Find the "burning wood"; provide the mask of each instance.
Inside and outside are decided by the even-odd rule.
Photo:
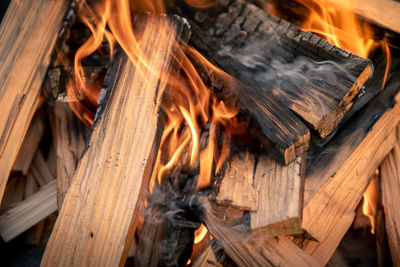
[[[42,265],[123,265],[129,253],[135,266],[233,265],[244,266],[314,266],[325,265],[352,222],[355,209],[373,173],[396,143],[395,127],[399,124],[399,84],[394,73],[400,66],[396,55],[392,61],[393,69],[390,73],[390,40],[376,41],[369,32],[372,28],[361,26],[352,12],[343,16],[345,23],[324,6],[314,11],[300,26],[318,34],[302,31],[288,22],[270,15],[243,0],[193,1],[177,1],[174,6],[165,7],[161,1],[110,0],[82,2],[75,0],[71,5],[59,39],[58,56],[49,72],[49,80],[44,83],[46,101],[38,116],[44,116],[43,110],[49,110],[50,124],[44,119],[37,134],[24,134],[36,108],[38,92],[25,92],[24,105],[8,111],[15,129],[7,124],[0,162],[3,156],[10,156],[12,162],[4,168],[6,177],[15,164],[6,191],[0,217],[0,233],[7,242],[30,227],[29,242],[38,243],[43,230],[44,218],[56,209],[55,200],[57,194],[59,214],[44,255]],[[385,208],[392,249],[396,246],[391,206],[385,187]],[[10,86],[7,99],[0,96],[0,103],[19,98],[11,93],[16,87]],[[168,15],[153,15],[141,13],[165,13],[175,11],[188,20]],[[41,1],[28,4],[32,8],[42,8],[48,16],[49,11]],[[374,53],[373,62],[377,70],[371,80],[366,82],[373,70],[371,61],[365,58]],[[34,58],[47,66],[51,51],[46,51],[46,58]],[[35,79],[43,78],[28,59]],[[331,21],[319,25],[320,11]],[[12,2],[9,12],[25,9]],[[54,43],[53,37],[46,36],[47,47]],[[25,139],[21,149],[16,164],[15,159],[24,135]],[[33,48],[45,45],[34,41]],[[5,23],[14,22],[8,14]],[[274,6],[269,4],[268,9],[275,13]],[[10,150],[11,141],[18,147]],[[380,168],[389,171],[388,163]],[[347,31],[343,24],[351,25]],[[381,209],[377,217],[383,218]]]
[[[13,0],[10,4],[6,14],[2,21],[0,29],[0,52],[3,62],[0,71],[0,104],[2,108],[0,119],[0,198],[2,199],[7,180],[32,118],[38,101],[41,86],[46,73],[46,69],[50,62],[51,53],[57,38],[57,33],[61,27],[62,19],[68,7],[67,1],[62,0],[50,1],[25,1],[23,5],[17,0]]]

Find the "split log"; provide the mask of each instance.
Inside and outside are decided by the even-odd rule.
[[[393,70],[384,92],[372,101],[340,130],[319,155],[309,161],[305,182],[305,192],[302,227],[307,233],[321,242],[316,246],[302,248],[317,259],[318,250],[330,240],[330,234],[336,229],[340,228],[336,234],[343,237],[347,229],[339,226],[341,219],[349,214],[353,214],[371,178],[382,161],[394,146],[396,138],[394,130],[400,119],[400,96],[398,92],[399,83]],[[333,241],[329,241],[331,247],[329,251],[333,252],[341,240],[338,238]],[[320,263],[325,263],[330,256],[326,255],[320,259]]]
[[[85,142],[87,137],[85,125],[76,117],[67,103],[56,102],[55,105],[56,127],[56,142],[57,150],[56,148],[57,160],[57,186],[58,190],[57,199],[59,210],[60,210],[64,198],[71,184],[77,165],[85,146]]]
[[[26,175],[39,145],[39,143],[44,133],[45,127],[42,114],[41,112],[34,117],[28,130],[24,140],[18,153],[17,158],[12,169],[14,171],[21,171],[25,175]]]
[[[204,197],[200,197],[192,203],[198,203],[199,207],[194,207],[195,210],[200,210],[200,217],[210,233],[221,245],[232,260],[239,266],[320,266],[313,258],[299,248],[289,240],[277,238],[264,238],[258,239],[254,236],[250,238],[243,233],[236,230],[218,221],[211,213],[210,203]]]
[[[149,180],[159,144],[161,132],[157,130],[159,105],[166,86],[165,80],[160,80],[160,76],[168,74],[170,70],[171,51],[176,35],[177,25],[168,25],[166,17],[149,16],[141,21],[137,20],[135,24],[142,29],[139,43],[146,58],[149,69],[141,65],[134,66],[125,55],[115,58],[109,70],[109,83],[108,102],[102,104],[103,111],[94,123],[89,143],[80,161],[51,236],[42,260],[42,266],[70,266],[76,264],[113,266],[124,263],[137,225],[139,208]],[[179,27],[178,34],[182,33],[183,27]],[[110,73],[118,73],[114,79]]]
[[[253,179],[255,164],[255,159],[253,154],[249,152],[245,152],[234,156],[231,161],[226,171],[219,187],[219,190],[216,196],[216,202],[220,204],[232,206],[232,207],[244,210],[249,210],[253,211],[257,210],[258,204],[258,200],[257,193],[253,186]]]
[[[68,7],[68,1],[64,0],[49,1],[45,0],[34,0],[24,1],[22,5],[19,0],[12,0],[0,26],[0,53],[2,60],[0,71],[0,105],[2,109],[0,117],[0,200],[2,199],[7,180],[20,148],[35,110],[35,106],[39,99],[40,89],[48,66],[50,62],[51,54],[57,38],[57,34],[61,27],[62,19]]]
[[[15,206],[4,213],[0,218],[0,235],[6,243],[11,240],[57,210],[56,195],[56,185],[54,181],[43,187],[36,193],[22,201]]]
[[[40,240],[44,227],[46,220],[47,219],[43,219],[37,224],[30,228],[26,233],[25,238],[25,242],[26,244],[35,245],[39,245]],[[38,187],[34,178],[32,175],[28,175],[25,190],[25,198],[29,197],[38,191]]]
[[[386,231],[388,238],[393,264],[395,266],[400,266],[400,211],[398,205],[400,202],[400,126],[397,126],[397,140],[393,150],[385,159],[382,163],[380,168],[381,180],[382,203],[385,213],[385,219]]]
[[[294,113],[324,137],[333,131],[345,114],[353,104],[354,99],[364,83],[372,74],[372,65],[369,61],[341,49],[313,34],[301,30],[287,22],[271,16],[254,6],[241,0],[220,1],[212,8],[200,11],[191,9],[182,4],[185,13],[190,18],[193,34],[192,42],[195,47],[214,63],[238,80],[241,86],[237,90],[236,95],[242,105],[257,121],[261,127],[265,136],[279,149],[287,163],[306,150],[309,137],[307,129]],[[291,111],[286,110],[283,106],[288,106]]]
[[[216,242],[212,240],[209,245],[208,245],[197,259],[193,264],[194,267],[204,267],[202,266],[211,267],[222,267],[223,265],[218,262],[215,254],[212,247],[213,246],[212,243]]]
[[[150,208],[147,212],[144,222],[142,230],[141,230],[139,243],[135,255],[134,266],[156,266],[159,261],[160,253],[163,247],[162,241],[165,239],[167,230],[167,224],[164,213],[158,210],[154,207],[150,207]]]
[[[258,208],[255,212],[251,212],[251,228],[253,232],[260,233],[264,236],[274,236],[294,234],[298,234],[302,233],[301,222],[302,216],[304,183],[305,163],[305,159],[298,158],[287,166],[283,166],[275,161],[270,155],[264,154],[258,160],[254,178],[254,186],[258,193],[259,200],[259,204]]]
[[[13,204],[17,203],[23,200],[26,182],[26,177],[24,176],[19,176],[15,177],[11,177],[5,191],[3,201],[1,204],[1,212],[8,209],[13,206]]]
[[[48,168],[47,164],[41,151],[39,150],[38,149],[33,160],[28,176],[32,175],[36,181],[39,185],[41,187],[46,185],[53,181],[54,179]]]

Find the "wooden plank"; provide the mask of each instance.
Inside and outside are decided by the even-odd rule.
[[[67,103],[56,102],[55,106],[56,128],[56,143],[57,147],[56,151],[57,159],[57,185],[58,191],[57,198],[59,210],[60,209],[64,198],[70,186],[79,160],[85,147],[86,133],[85,125],[76,117]]]
[[[208,200],[203,197],[199,197],[197,200],[201,208],[200,217],[203,222],[212,236],[221,243],[224,250],[235,263],[239,266],[321,266],[314,259],[290,241],[284,238],[263,238],[258,239],[257,236],[247,236],[246,234],[233,229],[229,226],[222,223],[211,214],[211,208]]]
[[[42,260],[42,266],[100,265],[107,266],[122,265],[125,261],[138,220],[138,212],[143,195],[146,190],[158,148],[161,133],[157,130],[159,105],[166,83],[165,79],[159,80],[160,76],[169,73],[171,66],[170,62],[171,56],[169,52],[175,40],[176,25],[168,26],[166,17],[149,16],[140,21],[136,20],[136,25],[140,24],[143,32],[139,41],[142,51],[147,58],[147,65],[151,68],[144,68],[141,64],[134,66],[124,54],[110,67],[109,72],[117,74],[115,78],[110,77],[110,83],[107,103],[103,103],[102,112],[94,124],[88,146],[81,159],[55,225]]]
[[[27,0],[22,5],[20,0],[12,0],[0,26],[0,55],[2,63],[0,67],[0,105],[2,109],[0,117],[0,199],[2,199],[9,174],[14,163],[35,110],[35,106],[38,101],[41,86],[50,62],[51,54],[61,27],[62,20],[68,5],[68,0],[57,0],[53,1],[43,0]]]
[[[343,215],[355,210],[370,179],[384,158],[394,146],[395,138],[393,131],[400,120],[400,105],[397,93],[399,83],[394,74],[388,82],[388,86],[383,93],[351,120],[346,125],[328,144],[320,154],[311,161],[305,179],[305,207],[303,211],[303,229],[314,238],[320,241],[324,241]]]
[[[400,33],[400,19],[398,15],[400,12],[400,3],[395,0],[355,0],[347,2],[342,1],[338,0],[327,0],[326,3],[333,6],[346,7],[352,10],[358,15],[366,19],[395,32]]]
[[[385,217],[386,233],[387,233],[393,266],[400,266],[400,211],[398,205],[400,202],[400,126],[397,126],[397,139],[394,147],[390,154],[385,158],[380,167],[382,203],[385,213]]]
[[[39,150],[38,149],[33,160],[28,176],[31,175],[34,177],[36,181],[39,185],[41,187],[46,185],[53,181],[54,179],[48,168],[47,164],[41,151]]]
[[[253,180],[255,164],[255,159],[253,154],[249,152],[245,152],[238,155],[233,156],[227,170],[225,170],[224,176],[219,187],[219,190],[216,196],[216,202],[220,204],[232,206],[232,207],[244,210],[250,210],[254,211],[257,210],[258,204],[258,198],[257,193],[253,186]]]
[[[33,118],[26,135],[20,149],[16,160],[12,169],[14,171],[21,171],[25,176],[28,171],[34,156],[39,145],[39,143],[44,133],[45,127],[43,119],[43,114],[39,113]]]
[[[254,178],[254,186],[258,193],[259,201],[258,209],[251,213],[251,227],[252,231],[263,236],[276,236],[302,233],[301,223],[303,203],[305,159],[298,158],[287,166],[283,166],[277,162],[269,154],[263,154],[258,160]]]
[[[7,242],[11,240],[57,210],[56,195],[56,183],[54,181],[40,189],[38,192],[27,198],[15,206],[4,213],[0,218],[0,234],[4,241]]]
[[[210,243],[204,250],[201,254],[196,260],[193,264],[194,267],[204,267],[202,266],[209,267],[222,267],[223,265],[218,262],[215,254],[213,250],[212,245],[213,241],[210,242]]]
[[[304,32],[287,22],[271,16],[254,6],[241,0],[220,1],[211,9],[198,11],[185,7],[182,13],[188,16],[191,23],[193,34],[192,42],[194,46],[214,63],[238,80],[243,88],[238,88],[237,98],[249,106],[245,106],[256,119],[262,128],[270,117],[273,126],[269,126],[270,133],[264,131],[265,136],[282,149],[287,148],[291,144],[296,143],[295,149],[299,152],[306,149],[306,145],[299,141],[300,136],[305,137],[300,121],[290,120],[294,116],[291,112],[281,108],[272,106],[273,103],[264,102],[269,98],[273,98],[272,102],[277,102],[287,106],[293,112],[319,133],[321,137],[325,137],[334,130],[340,121],[353,104],[354,99],[364,83],[372,74],[372,66],[371,62],[334,46],[321,38],[308,32]],[[251,109],[256,109],[259,102],[263,103],[264,112],[260,110],[264,116],[260,119]],[[283,113],[279,116],[271,112],[272,108]],[[292,127],[292,132],[288,133],[286,127]],[[271,132],[276,136],[272,137]]]

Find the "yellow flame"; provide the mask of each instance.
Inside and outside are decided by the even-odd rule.
[[[194,244],[197,244],[201,242],[206,236],[208,232],[206,227],[202,224],[201,225],[197,230],[196,230],[194,234],[195,234]]]
[[[335,6],[328,0],[321,0],[317,1],[311,0],[295,0],[297,1],[309,9],[310,14],[300,27],[305,30],[318,34],[328,41],[339,47],[365,58],[368,58],[372,49],[381,46],[383,51],[386,55],[386,69],[382,87],[383,90],[390,66],[390,51],[388,43],[386,39],[380,42],[373,40],[373,31],[367,22],[360,22],[357,18],[354,12],[354,4],[353,0],[343,0],[340,6]]]
[[[364,193],[363,195],[363,199],[362,210],[363,214],[369,218],[371,225],[371,233],[374,234],[375,232],[375,217],[379,199],[380,196],[379,191],[379,174],[378,169],[374,177],[371,181]]]
[[[176,42],[170,52],[175,62],[181,69],[180,73],[168,74],[162,74],[160,78],[167,83],[172,93],[173,98],[170,103],[162,108],[167,116],[159,150],[149,186],[151,192],[156,183],[161,183],[162,179],[168,176],[169,172],[173,172],[176,166],[180,164],[185,165],[184,159],[181,158],[191,145],[190,160],[186,167],[195,168],[199,163],[200,173],[197,183],[197,188],[207,187],[210,181],[214,164],[217,164],[216,171],[220,169],[230,150],[226,147],[229,143],[226,139],[220,153],[215,132],[217,127],[232,128],[231,121],[237,112],[236,108],[228,106],[217,98],[204,83],[192,62],[195,61],[199,66],[208,70],[216,77],[228,83],[233,83],[232,77],[215,67],[190,46]],[[94,113],[85,105],[85,101],[96,102],[98,92],[89,87],[86,82],[82,65],[82,60],[96,51],[105,39],[108,43],[111,50],[118,44],[124,51],[139,73],[153,73],[149,63],[140,46],[140,36],[136,33],[132,24],[132,16],[141,13],[166,13],[165,5],[163,0],[142,1],[120,0],[102,0],[84,4],[80,19],[87,26],[91,33],[90,37],[77,51],[74,58],[75,82],[68,85],[67,93],[75,100],[69,103],[77,115],[89,125],[93,123]],[[188,4],[198,8],[206,8],[212,6],[214,2],[209,0],[185,0]],[[200,135],[208,123],[211,127],[205,147],[201,152],[200,145]]]

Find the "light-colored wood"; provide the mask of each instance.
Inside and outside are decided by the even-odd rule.
[[[17,158],[12,169],[14,171],[21,171],[25,176],[28,171],[35,154],[36,150],[38,149],[39,143],[44,133],[45,126],[44,123],[42,113],[38,113],[33,119],[30,125],[24,140],[18,153]]]
[[[222,267],[223,265],[218,262],[216,257],[212,248],[212,244],[210,243],[214,242],[212,240],[209,244],[203,251],[193,264],[192,266],[195,267],[204,267],[202,266],[209,267]]]
[[[258,208],[255,212],[251,212],[251,230],[265,236],[274,236],[294,234],[298,234],[302,233],[301,222],[303,203],[304,175],[301,171],[302,159],[299,157],[293,162],[286,166],[281,165],[269,155],[262,155],[258,160],[254,177],[254,186],[258,194],[259,203]]]
[[[48,166],[43,156],[42,152],[39,149],[36,153],[34,158],[30,169],[30,173],[35,179],[39,185],[40,187],[46,185],[54,180],[54,179],[48,168]]]
[[[400,266],[400,210],[399,206],[400,200],[400,126],[397,126],[397,140],[393,150],[391,152],[382,163],[380,168],[381,180],[382,204],[384,208],[385,217],[386,233],[387,233],[392,260],[393,265],[397,267]]]
[[[220,204],[229,205],[233,207],[245,210],[257,210],[258,202],[257,193],[253,186],[253,179],[255,164],[254,154],[247,152],[234,156],[231,161],[228,168],[225,172],[224,176],[219,187],[219,191],[216,197],[216,202]]]
[[[60,209],[64,198],[70,186],[79,160],[85,147],[86,135],[85,125],[76,117],[67,103],[56,102],[55,107],[56,126],[57,160],[57,184],[58,192],[57,196],[59,209]]]
[[[27,177],[26,185],[25,190],[25,198],[26,198],[30,196],[36,192],[37,192],[38,188],[38,186],[35,179],[31,173],[29,173]]]
[[[7,242],[11,240],[37,223],[52,213],[57,210],[56,195],[56,183],[54,181],[43,187],[36,193],[32,195],[4,213],[0,218],[0,234],[4,241]]]
[[[352,224],[354,219],[355,213],[350,211],[350,212],[344,214],[334,227],[327,237],[327,238],[320,242],[310,240],[302,238],[295,238],[293,241],[313,258],[322,265],[326,265],[333,254],[336,250],[339,244],[348,230]]]
[[[8,177],[23,141],[38,102],[40,89],[48,67],[53,49],[61,26],[63,17],[67,9],[69,1],[65,0],[29,0],[21,2],[20,0],[12,0],[1,23],[0,30],[0,104],[1,108],[0,119],[0,201],[2,198]]]
[[[336,146],[335,157],[346,157],[346,159],[333,174],[328,171],[320,178],[319,184],[320,189],[311,197],[303,210],[303,219],[302,226],[305,231],[313,237],[321,242],[327,239],[334,228],[345,214],[354,211],[360,200],[370,180],[382,161],[394,146],[396,138],[394,129],[400,120],[400,103],[397,103],[394,107],[385,112],[375,123],[355,149],[349,153],[349,149],[356,141],[354,137],[359,138],[356,134],[351,136]],[[318,182],[315,176],[306,176],[305,183],[305,189],[306,193],[310,193],[307,189],[316,189]],[[334,164],[334,161],[326,162],[325,170],[330,170],[329,164]]]
[[[233,229],[228,225],[222,223],[211,214],[211,207],[207,199],[203,197],[199,197],[198,200],[202,208],[201,215],[201,219],[212,236],[220,243],[224,250],[238,266],[321,266],[313,258],[294,244],[290,240],[283,238],[258,238],[256,233],[251,236],[249,236]]]
[[[142,51],[147,58],[148,69],[140,65],[134,66],[124,55],[114,62],[116,77],[109,88],[110,96],[93,128],[88,146],[79,163],[69,190],[65,198],[60,212],[42,259],[41,266],[115,266],[124,264],[137,225],[141,200],[146,190],[158,147],[161,131],[157,131],[158,112],[162,94],[166,86],[165,80],[160,80],[160,76],[169,73],[171,66],[169,52],[174,42],[176,29],[168,26],[166,17],[148,16],[146,20],[142,36],[139,41]]]
[[[338,6],[342,8],[345,7],[351,8],[356,14],[378,24],[398,33],[400,33],[400,3],[395,0],[355,0],[351,1],[331,0],[326,0],[326,3],[329,4]]]

